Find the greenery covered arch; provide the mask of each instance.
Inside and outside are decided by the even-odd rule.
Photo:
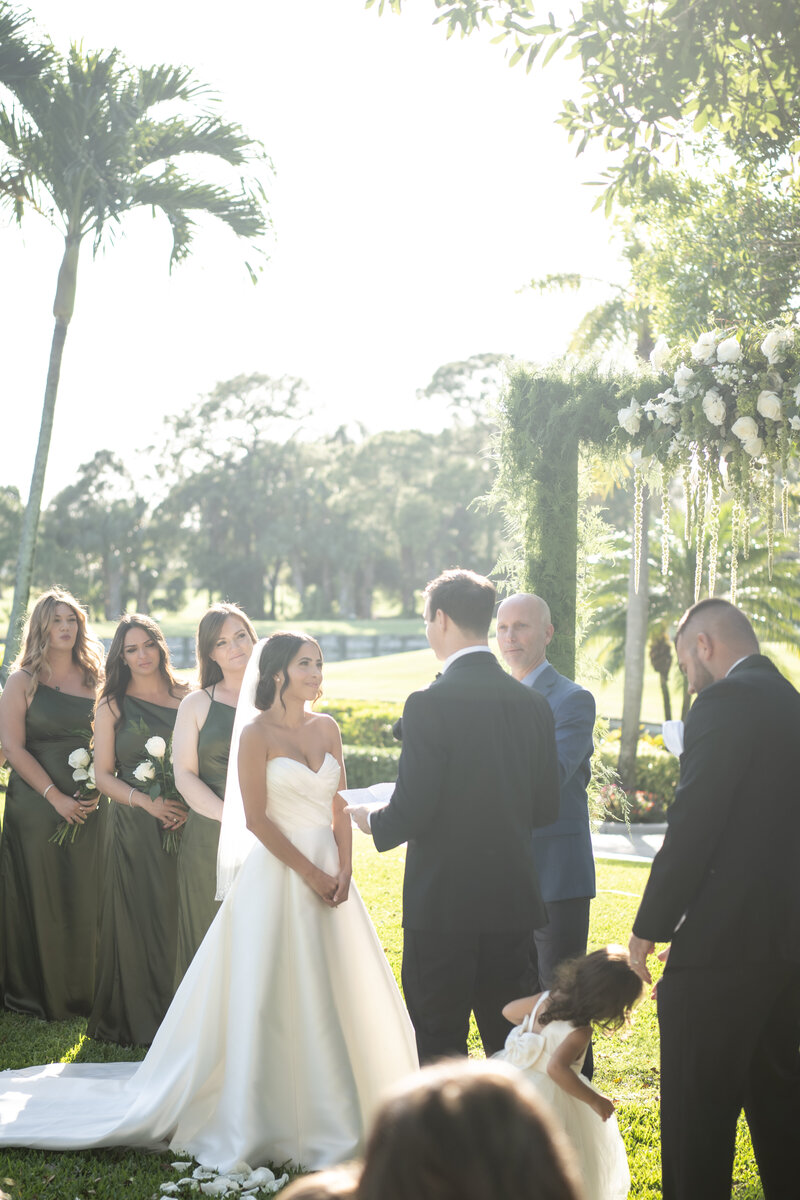
[[[572,364],[562,361],[543,368],[515,364],[498,408],[498,444],[499,472],[493,495],[503,509],[516,544],[522,547],[522,559],[514,582],[523,590],[534,591],[549,603],[557,628],[547,655],[557,670],[573,679],[575,670],[579,549],[579,459],[581,446],[613,457],[629,448],[617,420],[618,411],[635,400],[644,403],[653,393],[652,375],[601,371],[596,365]]]

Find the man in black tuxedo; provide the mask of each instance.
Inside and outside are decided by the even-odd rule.
[[[675,635],[678,662],[697,698],[686,722],[679,786],[668,814],[668,832],[652,867],[630,940],[631,962],[647,983],[650,979],[645,960],[656,942],[671,942],[666,969],[657,990],[661,1048],[661,1116],[663,1200],[728,1200],[731,1193],[736,1122],[745,1109],[766,1200],[800,1196],[796,1144],[800,1117],[800,695],[760,651],[749,620],[731,604],[712,597],[687,610]]]
[[[350,809],[356,823],[371,834],[379,852],[407,842],[403,903],[404,943],[402,981],[422,1063],[446,1055],[465,1054],[470,1012],[474,1011],[487,1056],[501,1049],[510,1026],[502,1016],[502,1006],[522,991],[531,929],[547,920],[529,847],[533,827],[551,823],[558,814],[559,786],[552,713],[545,699],[506,675],[486,644],[496,596],[491,581],[466,570],[448,571],[426,586],[424,615],[429,643],[444,665],[442,674],[429,688],[410,694],[403,712],[403,744],[396,787],[389,804],[368,816],[363,808]]]

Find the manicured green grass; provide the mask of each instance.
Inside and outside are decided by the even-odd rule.
[[[630,1196],[636,1200],[659,1200],[660,1190],[658,1104],[658,1041],[655,1005],[648,997],[637,1008],[631,1028],[622,1033],[595,1039],[596,1083],[616,1102],[619,1123],[627,1147],[633,1183]],[[174,1153],[159,1155],[117,1149],[104,1151],[62,1154],[26,1150],[0,1152],[0,1200],[115,1200],[119,1197],[146,1198],[159,1194],[160,1183],[177,1178],[170,1166]],[[47,1061],[106,1061],[141,1058],[141,1052],[126,1051],[85,1038],[85,1021],[47,1024],[9,1013],[0,1013],[0,1062],[9,1068]],[[354,835],[354,873],[393,971],[399,977],[402,947],[401,904],[404,848],[379,856],[365,837]],[[598,867],[598,895],[592,907],[590,949],[612,942],[626,943],[648,872],[648,865],[599,862]],[[739,1131],[733,1196],[738,1200],[763,1200],[746,1125],[742,1120]],[[470,1054],[481,1056],[480,1043],[474,1026],[470,1038]]]

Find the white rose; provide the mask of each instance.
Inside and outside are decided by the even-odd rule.
[[[89,778],[88,772],[83,768],[78,768],[73,771],[72,775],[73,781],[80,782]]]
[[[166,750],[166,742],[162,737],[154,736],[147,740],[145,744],[145,751],[154,757],[160,759],[164,757]]]
[[[626,432],[632,435],[638,433],[640,427],[641,417],[641,410],[637,402],[633,401],[630,406],[619,410],[617,415],[618,423]]]
[[[727,414],[726,405],[720,393],[715,389],[709,389],[705,395],[702,404],[703,412],[710,423],[716,426],[721,426],[724,422]]]
[[[734,363],[739,361],[742,356],[742,350],[738,340],[734,337],[730,337],[719,343],[716,350],[717,360],[722,363]]]
[[[793,341],[793,332],[789,329],[780,328],[769,331],[761,345],[761,350],[771,366],[783,360],[785,348]]]
[[[685,392],[690,382],[694,377],[694,371],[682,363],[676,370],[674,378],[674,384],[679,396]]]
[[[84,748],[78,748],[71,753],[68,758],[68,765],[74,768],[86,768],[89,764],[91,760],[91,756],[88,750]]]
[[[716,346],[716,336],[713,332],[709,331],[700,335],[696,343],[692,346],[691,351],[692,357],[695,361],[703,363],[708,363],[713,360]]]
[[[134,777],[140,782],[145,782],[155,778],[155,770],[152,764],[148,762],[142,762],[137,766],[133,772]]]
[[[653,367],[657,371],[663,371],[670,353],[668,344],[665,337],[662,334],[658,339],[653,349],[650,354],[650,361]]]
[[[731,428],[732,433],[743,442],[758,436],[758,426],[756,421],[751,417],[746,416],[738,418]]]
[[[87,777],[90,785],[94,788],[96,781],[94,764],[90,763],[87,769]]]
[[[781,416],[781,401],[778,395],[774,391],[764,390],[759,395],[757,401],[757,411],[766,418],[775,421],[780,420]]]
[[[763,440],[758,436],[746,439],[743,443],[743,447],[746,453],[752,457],[757,458],[763,453]]]
[[[800,431],[800,417],[796,416],[792,416],[789,420],[790,427],[795,431]]]

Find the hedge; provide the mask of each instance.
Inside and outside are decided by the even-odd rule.
[[[349,747],[387,748],[392,749],[399,746],[392,733],[392,726],[402,714],[403,704],[387,702],[383,703],[359,701],[327,701],[323,699],[318,706],[318,710],[330,714],[340,726],[343,743]]]

